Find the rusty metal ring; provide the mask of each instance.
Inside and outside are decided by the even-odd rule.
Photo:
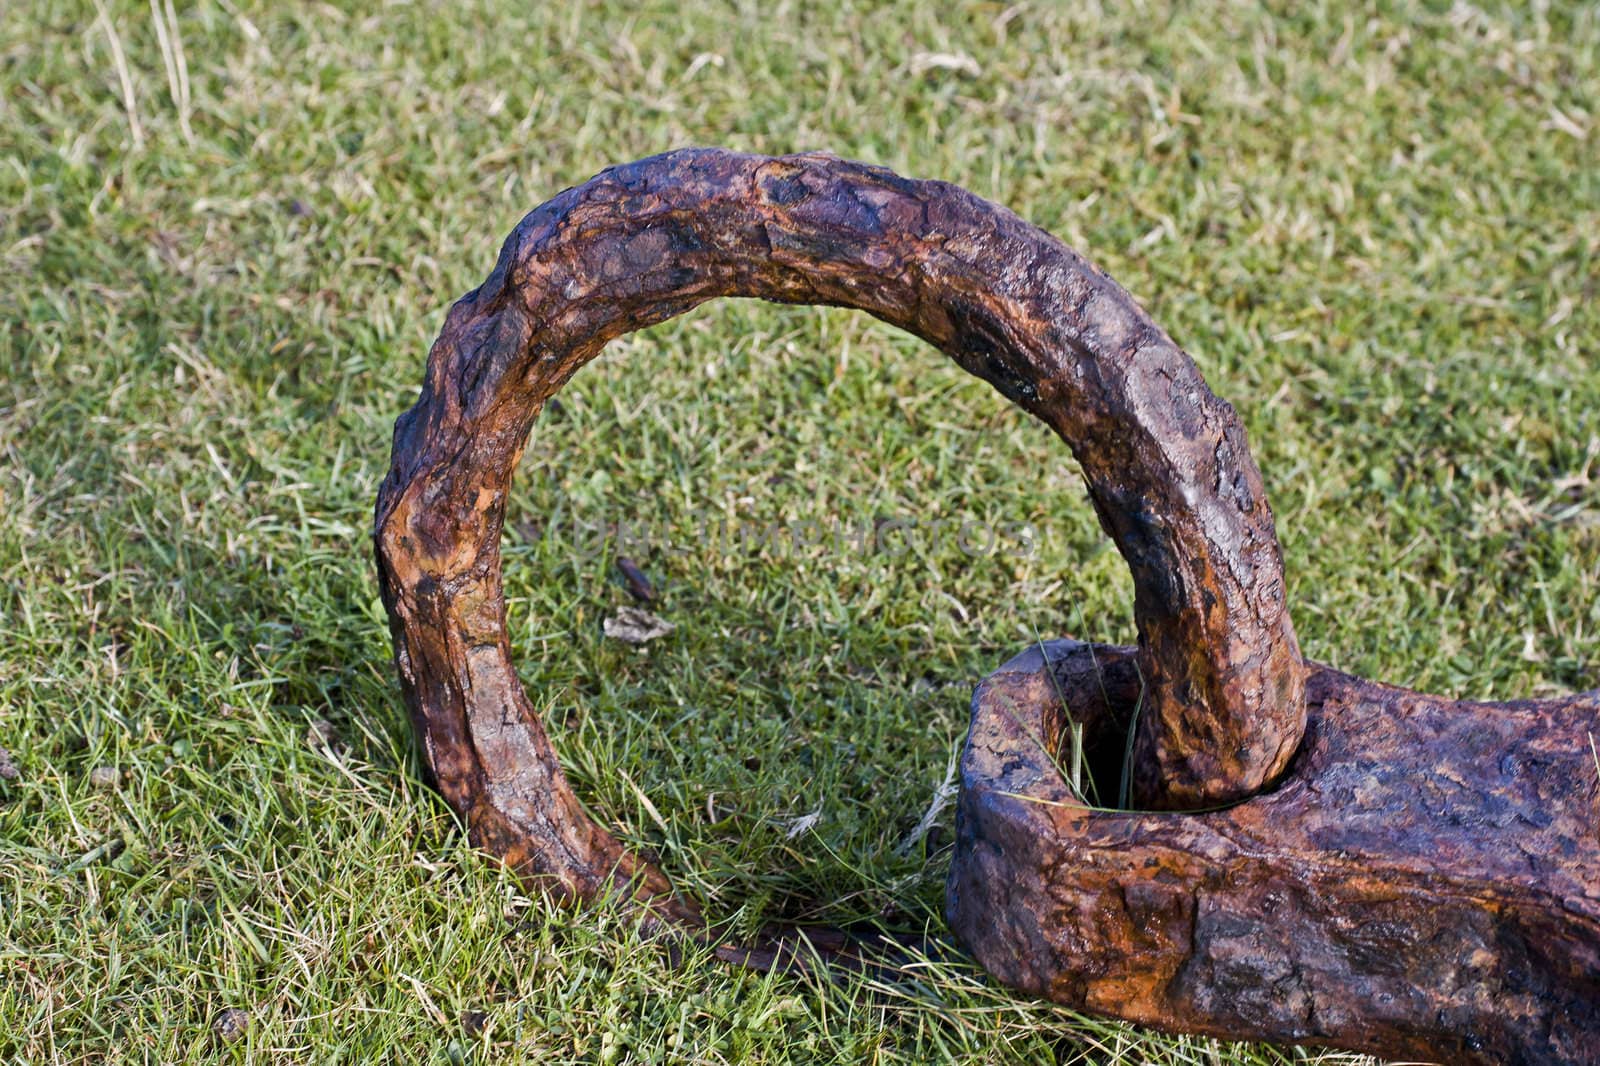
[[[1255,793],[1282,771],[1299,743],[1304,725],[1303,667],[1284,599],[1281,559],[1259,474],[1233,409],[1211,393],[1190,358],[1107,276],[1050,234],[957,187],[819,154],[772,158],[692,148],[613,168],[535,208],[511,234],[488,281],[455,304],[432,351],[419,401],[395,425],[392,466],[377,501],[376,542],[383,597],[391,619],[400,676],[432,777],[477,841],[527,874],[580,897],[626,880],[658,911],[697,922],[656,870],[630,856],[580,809],[515,673],[506,632],[499,547],[507,487],[541,404],[608,341],[724,295],[856,307],[925,339],[1053,428],[1074,451],[1102,524],[1132,568],[1146,701],[1137,743],[1138,797],[1147,806],[1184,807],[1234,800]]]
[[[1098,515],[1134,572],[1138,649],[1051,642],[1008,663],[978,687],[965,755],[946,910],[955,931],[985,966],[1010,984],[1072,1005],[1172,1029],[1319,1043],[1462,1062],[1593,1063],[1600,1038],[1600,781],[1600,693],[1542,702],[1457,703],[1302,664],[1287,611],[1271,514],[1234,411],[1210,393],[1191,362],[1113,282],[1047,233],[960,189],[822,155],[771,158],[689,149],[609,170],[533,211],[510,237],[488,282],[454,306],[432,351],[420,401],[396,423],[392,469],[379,494],[375,543],[399,670],[430,774],[480,845],[559,894],[585,898],[615,888],[648,919],[716,941],[696,910],[582,811],[510,663],[498,546],[508,483],[539,407],[610,339],[726,295],[857,307],[926,339],[1052,427],[1078,456]],[[1090,765],[1123,748],[1129,708],[1140,703],[1134,769],[1143,806],[1189,809],[1184,813],[1091,810],[1064,782],[1055,760],[1067,719],[1083,731]],[[778,947],[719,947],[721,956],[763,966],[793,959]]]

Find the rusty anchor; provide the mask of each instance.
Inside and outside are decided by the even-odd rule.
[[[1238,417],[1124,290],[1052,235],[959,188],[821,154],[767,157],[691,148],[608,169],[533,210],[509,236],[487,281],[454,305],[431,352],[419,402],[396,421],[391,469],[378,495],[374,541],[399,674],[429,775],[477,844],[559,899],[618,894],[653,926],[686,931],[749,966],[797,965],[842,941],[832,930],[773,930],[754,944],[726,944],[665,877],[586,816],[516,675],[506,630],[499,547],[508,484],[540,407],[610,340],[726,295],[858,308],[923,338],[1051,427],[1078,458],[1096,514],[1134,573],[1137,649],[1054,640],[1022,653],[978,686],[965,753],[946,913],[955,932],[986,969],[1013,987],[1075,1007],[1170,1030],[1330,1046],[1447,1062],[1600,1063],[1600,774],[1591,739],[1600,732],[1600,692],[1543,702],[1461,703],[1365,681],[1302,659],[1287,607],[1273,519]],[[1059,770],[1067,735],[1078,734],[1090,770],[1112,775],[1130,737],[1134,811],[1089,808]]]

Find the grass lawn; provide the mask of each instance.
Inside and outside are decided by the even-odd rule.
[[[818,984],[672,958],[603,909],[554,912],[479,855],[420,777],[371,566],[370,517],[395,418],[412,400],[449,302],[479,283],[522,213],[603,166],[693,142],[772,152],[818,148],[969,186],[1082,248],[1143,301],[1243,415],[1277,515],[1294,614],[1307,655],[1365,675],[1450,695],[1513,698],[1600,686],[1600,6],[1243,5],[861,2],[274,5],[235,0],[94,5],[21,0],[0,10],[0,735],[16,773],[0,780],[0,1061],[1262,1063],[1353,1059],[1160,1036],[1022,1000],[961,961],[932,963],[915,982]],[[962,739],[971,684],[1039,635],[1131,641],[1130,577],[1097,526],[1064,446],[923,344],[855,312],[725,301],[612,345],[539,422],[520,470],[505,546],[510,619],[526,682],[585,801],[714,914],[750,924],[776,915],[939,929],[950,812],[916,837]],[[708,523],[830,522],[917,518],[1032,525],[1035,550],[970,555],[950,536],[920,538],[904,553],[728,544],[703,535]],[[608,547],[570,536],[574,521],[644,530],[629,552],[657,584],[673,633],[639,649],[602,637],[601,620],[631,601]]]

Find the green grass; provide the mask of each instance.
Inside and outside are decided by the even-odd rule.
[[[1015,998],[969,964],[932,962],[914,983],[821,985],[671,958],[602,909],[552,912],[477,854],[420,779],[370,565],[369,515],[396,416],[411,403],[448,302],[479,283],[522,213],[603,166],[693,142],[772,152],[820,148],[972,187],[1081,247],[1139,297],[1243,415],[1275,509],[1306,654],[1368,676],[1461,696],[1521,697],[1600,685],[1600,14],[1595,5],[1191,6],[965,3],[560,3],[282,7],[209,0],[175,11],[21,0],[0,12],[0,735],[20,774],[0,783],[0,1061],[212,1061],[1283,1062],[1300,1054],[1162,1037]],[[1069,456],[1046,432],[922,345],[856,313],[724,302],[613,345],[538,426],[520,471],[506,544],[508,602],[526,681],[586,802],[721,917],[877,917],[936,928],[947,855],[937,846],[899,847],[945,780],[973,681],[1041,634],[1131,640],[1129,577],[1095,524]],[[1033,523],[1038,551],[970,559],[947,537],[901,557],[722,550],[691,536],[704,515],[801,522],[837,514]],[[610,560],[541,534],[570,516],[632,519],[656,532],[638,557],[677,631],[641,651],[601,639],[600,620],[628,599]],[[228,1006],[250,1012],[243,1038],[223,1046],[211,1023]]]

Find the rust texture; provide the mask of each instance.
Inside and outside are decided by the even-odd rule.
[[[1600,1063],[1600,778],[1588,737],[1600,734],[1600,692],[1563,699],[1499,703],[1457,702],[1386,686],[1313,664],[1308,677],[1308,726],[1301,750],[1278,788],[1222,810],[1181,814],[1090,809],[1068,789],[1058,768],[1063,721],[1083,723],[1090,765],[1113,775],[1123,727],[1139,696],[1135,649],[1054,641],[1018,656],[978,686],[961,772],[956,854],[948,886],[947,912],[954,929],[988,970],[1011,985],[1071,1006],[1177,1031],[1326,1045],[1441,1063]]]
[[[517,677],[506,632],[499,543],[509,482],[541,405],[610,340],[724,295],[856,307],[925,339],[1055,430],[1076,455],[1098,516],[1134,574],[1137,650],[1058,643],[1015,660],[979,687],[965,760],[947,908],[955,930],[986,966],[1010,984],[1075,1006],[1172,1029],[1476,1061],[1592,1062],[1600,1039],[1596,777],[1585,732],[1599,729],[1595,696],[1548,703],[1460,704],[1361,681],[1302,661],[1288,613],[1272,516],[1236,413],[1210,392],[1191,360],[1102,272],[1045,232],[961,189],[819,154],[776,158],[687,149],[608,170],[535,209],[510,236],[488,281],[454,305],[432,350],[419,402],[396,422],[391,469],[379,493],[374,540],[399,673],[429,774],[478,844],[557,897],[581,899],[615,891],[649,922],[718,942],[693,906],[584,812]],[[1128,772],[1139,813],[1090,810],[1067,791],[1054,761],[1066,719],[1085,725],[1093,778],[1108,784]],[[720,945],[719,954],[758,967],[797,962],[797,952],[845,950],[842,933],[812,930],[801,943],[775,929],[751,946]]]
[[[1140,796],[1146,805],[1193,806],[1249,795],[1280,773],[1299,741],[1304,719],[1302,667],[1283,595],[1281,560],[1261,482],[1234,410],[1211,393],[1191,361],[1112,280],[1052,236],[962,189],[824,155],[769,158],[712,150],[683,150],[608,170],[533,210],[509,237],[487,282],[454,305],[431,353],[420,399],[396,424],[391,470],[378,496],[376,537],[382,593],[392,621],[399,671],[432,775],[479,839],[523,868],[584,896],[622,872],[665,892],[665,884],[580,813],[515,674],[505,633],[499,542],[508,483],[539,407],[611,338],[672,317],[716,296],[857,307],[924,338],[1054,428],[1077,455],[1100,518],[1133,570],[1150,710],[1140,734]]]

